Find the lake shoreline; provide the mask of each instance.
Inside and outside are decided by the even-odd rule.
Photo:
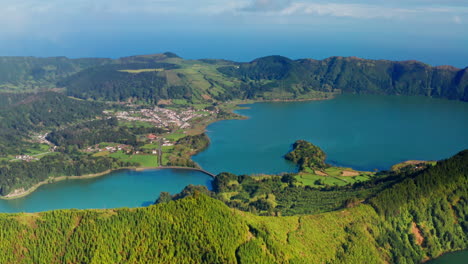
[[[124,167],[107,170],[103,172],[78,176],[67,176],[51,177],[34,185],[26,190],[23,188],[17,189],[5,196],[0,196],[0,200],[11,200],[24,197],[32,193],[42,185],[49,184],[65,180],[88,179],[100,177],[119,170],[130,170],[141,171],[155,169],[184,169],[200,171],[214,178],[216,175],[203,169],[203,168],[196,163],[200,167],[198,168],[175,166],[144,167]],[[246,104],[263,103],[300,102],[328,100],[335,99],[338,94],[332,94],[331,96],[326,98],[322,97],[318,98],[290,99],[259,100],[243,100],[231,102],[236,106],[229,112],[238,116],[237,118],[225,119],[216,119],[208,122],[198,129],[195,128],[195,131],[194,135],[205,133],[208,126],[211,124],[221,121],[234,119],[241,120],[249,119],[249,117],[238,114],[233,111],[245,108],[240,105]],[[200,152],[196,152],[190,155],[190,160],[194,162],[191,158]]]
[[[50,178],[46,180],[40,182],[25,190],[18,189],[11,193],[5,196],[0,196],[0,200],[12,200],[25,197],[31,194],[35,191],[40,187],[44,185],[51,184],[62,181],[67,180],[79,180],[96,178],[108,175],[114,172],[124,170],[134,171],[159,170],[172,169],[181,170],[185,170],[198,171],[203,173],[213,178],[217,176],[213,174],[200,168],[185,167],[173,166],[161,166],[159,167],[126,167],[111,169],[98,173],[82,175],[83,176],[62,176]],[[15,192],[19,190],[22,191]]]
[[[425,260],[424,259],[422,263],[426,263],[430,264],[435,263],[442,258],[445,258],[451,256],[449,255],[463,254],[467,252],[468,250],[468,248],[464,248],[466,249],[459,249],[451,251],[444,252],[437,256],[432,258],[429,258]]]

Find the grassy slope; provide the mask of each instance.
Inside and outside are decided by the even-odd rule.
[[[159,166],[158,161],[158,159],[156,155],[146,154],[131,154],[133,155],[123,153],[122,151],[118,151],[116,152],[108,155],[111,157],[126,162],[138,163],[140,166],[145,167],[155,167]]]
[[[232,263],[403,263],[417,263],[428,257],[434,257],[446,251],[468,248],[467,222],[468,152],[466,151],[412,178],[406,180],[384,191],[371,200],[371,204],[362,204],[355,207],[329,213],[283,217],[261,217],[229,208],[221,202],[200,194],[180,200],[156,205],[145,208],[102,210],[63,210],[33,214],[0,214],[0,263],[7,263]],[[422,230],[424,240],[419,246],[411,229],[413,223]],[[445,210],[453,210],[448,214]]]
[[[111,64],[82,72],[61,81],[59,85],[67,88],[68,94],[80,98],[90,98],[106,100],[138,100],[150,102],[173,99],[189,100],[193,103],[205,103],[213,100],[222,102],[237,99],[268,100],[297,100],[317,98],[329,98],[338,93],[386,94],[401,95],[419,95],[461,100],[467,100],[466,93],[468,78],[467,69],[458,69],[451,67],[434,67],[418,62],[400,62],[367,60],[355,58],[332,57],[321,61],[309,60],[292,60],[279,56],[271,56],[257,59],[249,63],[239,63],[221,60],[189,60],[161,55],[137,56],[115,60]],[[156,62],[171,67],[148,68],[147,62]],[[118,69],[121,74],[115,74]],[[107,93],[112,89],[112,94]]]
[[[338,167],[325,163],[326,155],[320,148],[307,141],[299,140],[293,144],[293,150],[285,155],[285,159],[290,160],[298,165],[300,172],[294,177],[305,186],[319,187],[324,185],[333,186],[342,186],[358,182],[362,182],[370,179],[376,173],[361,171],[357,171],[350,168]],[[351,176],[346,176],[346,173],[353,175]]]

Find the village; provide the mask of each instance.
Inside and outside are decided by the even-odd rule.
[[[106,143],[104,144],[98,144],[90,146],[83,150],[83,152],[90,153],[106,152],[113,153],[120,151],[126,154],[134,155],[135,154],[144,154],[142,153],[151,154],[157,154],[159,150],[155,149],[151,149],[141,150],[137,149],[130,145],[120,144]],[[162,146],[173,146],[175,143],[163,137],[153,134],[149,134],[145,136],[145,141],[149,144],[158,143]]]
[[[30,162],[31,161],[38,160],[40,159],[30,155],[16,155],[14,160],[19,160],[26,161]]]
[[[215,115],[218,113],[218,109],[211,110],[203,109],[198,110],[193,108],[176,110],[169,109],[156,106],[153,108],[141,108],[137,105],[126,104],[129,107],[134,108],[134,110],[120,111],[117,112],[107,111],[102,112],[109,117],[114,116],[122,121],[135,122],[145,122],[159,128],[182,129],[187,129],[192,126],[191,121],[197,118]],[[96,144],[80,150],[88,154],[105,153],[123,153],[127,155],[150,154],[158,154],[160,147],[169,147],[174,145],[174,141],[159,135],[152,134],[148,134],[141,138],[154,148],[136,148],[130,145],[112,143]],[[34,133],[32,136],[34,142],[48,145],[49,149],[37,155],[29,154],[16,155],[11,161],[18,160],[29,162],[39,160],[43,155],[57,151],[57,146],[46,139],[48,133]]]
[[[157,127],[165,128],[172,127],[176,127],[180,129],[187,129],[192,125],[188,122],[195,118],[201,117],[209,115],[216,114],[216,111],[210,111],[205,109],[201,110],[190,109],[177,111],[156,106],[152,109],[146,108],[135,110],[115,112],[114,114],[119,120],[132,121],[148,122],[153,124]],[[105,114],[111,114],[110,112],[104,111]]]

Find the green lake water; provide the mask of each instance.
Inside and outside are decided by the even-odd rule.
[[[438,258],[427,262],[427,264],[464,264],[468,263],[468,250],[463,250],[465,251],[461,251],[449,253],[445,254]]]
[[[67,180],[41,186],[36,191],[25,197],[11,200],[0,200],[0,212],[35,212],[59,209],[64,209],[75,208],[79,209],[102,208],[133,207],[147,206],[153,203],[159,196],[160,192],[164,191],[174,194],[179,192],[186,186],[190,184],[199,185],[204,185],[211,189],[212,178],[208,175],[198,171],[176,169],[164,169],[162,170],[153,170],[137,171],[127,170],[117,171],[104,176],[89,179]]]
[[[237,112],[250,118],[246,120],[227,120],[211,124],[207,129],[212,144],[205,151],[192,158],[204,168],[213,173],[226,171],[238,174],[276,173],[297,171],[296,167],[282,157],[291,149],[294,142],[299,139],[305,139],[319,146],[326,152],[329,163],[361,170],[385,170],[397,163],[407,160],[436,160],[447,158],[468,147],[468,103],[464,102],[419,97],[344,95],[332,100],[323,101],[259,103],[248,105],[249,109],[238,110]]]

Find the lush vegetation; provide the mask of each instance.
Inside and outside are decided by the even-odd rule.
[[[96,116],[101,114],[104,109],[104,105],[97,103],[77,100],[69,98],[63,94],[51,92],[44,92],[40,93],[26,93],[20,94],[4,93],[0,94],[0,157],[9,154],[22,154],[30,143],[31,133],[38,135],[50,129],[71,124],[77,121],[96,118]]]
[[[280,215],[313,214],[332,211],[361,202],[382,190],[406,177],[406,174],[398,174],[389,172],[373,177],[369,180],[362,182],[341,186],[323,185],[318,187],[313,187],[300,183],[294,175],[290,174],[286,174],[282,176],[267,175],[263,176],[249,176],[245,175],[239,176],[229,173],[221,173],[214,179],[213,186],[213,192],[209,193],[213,197],[222,200],[231,207],[261,215]]]
[[[31,214],[0,214],[1,263],[141,263],[145,262],[166,263],[417,263],[445,252],[468,248],[468,151],[464,151],[454,157],[411,175],[379,192],[362,204],[334,212],[311,215],[283,216],[259,216],[229,208],[221,202],[196,191],[192,194],[180,200],[163,202],[146,208],[97,210],[62,210]]]
[[[162,99],[173,99],[190,98],[191,95],[186,86],[165,86],[166,82],[166,78],[158,73],[178,67],[174,64],[162,63],[145,63],[112,64],[88,69],[78,73],[60,82],[59,86],[67,87],[69,95],[81,98],[91,98],[97,100],[118,101],[139,100],[151,103],[155,103]],[[142,70],[138,71],[138,69],[162,69],[159,71],[146,71]]]
[[[200,166],[191,160],[191,156],[205,149],[209,144],[209,137],[204,133],[199,135],[191,136],[185,136],[177,140],[175,146],[167,151],[163,152],[164,157],[166,161],[163,165],[171,166],[175,166],[192,167],[197,168]]]
[[[65,147],[76,146],[81,149],[82,148],[104,142],[112,142],[136,146],[140,145],[137,139],[138,135],[153,133],[159,134],[167,131],[166,130],[154,127],[136,126],[129,127],[120,125],[117,118],[108,118],[110,119],[96,120],[80,123],[76,125],[67,127],[66,129],[54,130],[48,134],[47,139],[58,147]]]
[[[435,166],[418,173],[415,177],[410,177],[391,188],[385,190],[370,200],[370,203],[384,220],[381,225],[385,227],[382,235],[377,241],[380,246],[384,247],[390,243],[394,246],[389,250],[392,262],[399,263],[412,261],[417,262],[427,256],[431,258],[451,250],[468,248],[468,149],[451,158],[440,162]],[[413,233],[405,234],[399,230],[408,230],[408,226],[412,228]]]
[[[15,190],[20,189],[27,189],[40,182],[45,180],[49,180],[53,181],[53,177],[64,176],[78,176],[99,173],[118,168],[135,165],[135,163],[125,162],[121,162],[115,159],[106,157],[92,157],[87,155],[83,155],[75,153],[71,154],[61,153],[55,153],[52,155],[45,156],[39,160],[30,162],[8,161],[0,161],[0,195],[6,195]]]
[[[285,159],[289,160],[299,165],[300,170],[303,171],[307,169],[324,169],[330,166],[325,163],[326,154],[318,147],[309,142],[302,140],[297,140],[293,145],[293,150],[285,155]]]
[[[62,210],[33,214],[0,214],[0,263],[140,263],[145,262],[180,263],[417,263],[449,251],[468,248],[468,151],[464,151],[449,159],[435,164],[400,166],[393,171],[374,173],[357,172],[326,165],[323,151],[308,142],[298,140],[285,158],[299,165],[300,174],[250,176],[222,173],[215,178],[212,191],[200,186],[190,186],[173,196],[163,192],[157,200],[157,204],[146,208],[101,210]],[[175,109],[189,105],[218,112],[210,120],[234,117],[222,103],[236,99],[270,100],[324,98],[340,93],[422,95],[468,101],[468,71],[449,67],[431,67],[419,62],[393,62],[334,57],[323,60],[292,60],[279,56],[263,57],[246,64],[220,60],[184,60],[171,53],[116,59],[88,59],[0,57],[0,143],[0,196],[23,191],[42,181],[54,181],[54,177],[92,174],[128,166],[151,166],[164,165],[198,167],[189,157],[209,145],[209,138],[199,131],[163,130],[135,123],[127,124],[103,115],[103,110],[119,106],[92,101],[115,101],[142,104],[158,104]],[[125,150],[84,150],[88,146],[104,145],[131,145]],[[39,155],[27,161],[15,160],[14,156],[25,153]],[[164,146],[158,141],[147,140],[150,132],[171,143]],[[209,121],[202,119],[192,121],[202,127]],[[64,93],[51,92],[52,88],[60,88]],[[153,154],[162,149],[162,156]]]
[[[336,93],[390,94],[399,95],[422,95],[467,101],[468,78],[467,69],[459,69],[448,66],[433,67],[417,61],[409,61],[397,62],[381,60],[368,60],[351,57],[333,57],[320,61],[309,59],[293,60],[279,56],[271,56],[257,59],[248,63],[239,63],[222,60],[200,60],[194,61],[184,60],[171,53],[143,56],[136,56],[117,59],[81,59],[73,60],[65,58],[0,57],[0,90],[14,91],[35,90],[39,88],[66,88],[68,95],[80,98],[111,101],[127,101],[155,103],[162,100],[175,99],[183,99],[191,102],[222,101],[237,99],[272,100],[316,98],[328,97]]]
[[[184,131],[174,131],[168,135],[169,129],[157,128],[152,124],[141,122],[127,123],[103,113],[104,109],[112,111],[122,109],[126,106],[79,100],[68,97],[61,93],[49,92],[32,93],[3,93],[0,100],[0,195],[6,195],[16,190],[26,189],[40,182],[59,176],[81,175],[98,173],[111,169],[130,166],[138,166],[153,167],[162,165],[198,167],[190,158],[191,155],[205,148],[208,144],[209,140],[206,135],[187,136]],[[154,134],[160,137],[166,137],[175,145],[168,148],[164,147],[162,159],[158,159],[155,150],[159,150],[160,141],[148,143],[147,134]],[[222,118],[231,116],[221,109],[218,114]],[[112,152],[106,151],[105,147],[113,147]],[[203,121],[196,120],[192,122],[203,124]]]
[[[12,91],[16,92],[25,91],[34,91],[57,87],[56,83],[61,79],[87,68],[103,64],[110,63],[110,59],[85,58],[83,59],[69,59],[65,57],[37,58],[35,57],[0,57],[0,91]]]
[[[299,168],[299,172],[293,176],[296,185],[308,186],[318,188],[344,186],[369,180],[376,177],[374,177],[376,173],[363,171],[358,171],[348,168],[332,166],[326,163],[325,164],[326,154],[318,147],[309,142],[302,140],[298,140],[293,145],[293,150],[285,155],[285,159],[297,164]],[[389,172],[384,172],[378,174],[376,179],[380,179],[384,176],[388,176]],[[403,171],[407,172],[412,167],[408,167]]]
[[[256,84],[265,80],[271,81],[256,88],[262,90],[283,90],[295,95],[307,93],[312,89],[316,91],[373,94],[414,95],[421,95],[468,101],[468,69],[459,69],[449,66],[433,67],[417,61],[409,61],[397,62],[382,60],[368,60],[352,57],[333,57],[320,61],[309,59],[303,59],[294,61],[280,56],[269,56],[236,66],[223,67],[219,69],[223,74],[241,79],[245,85],[252,87]]]

